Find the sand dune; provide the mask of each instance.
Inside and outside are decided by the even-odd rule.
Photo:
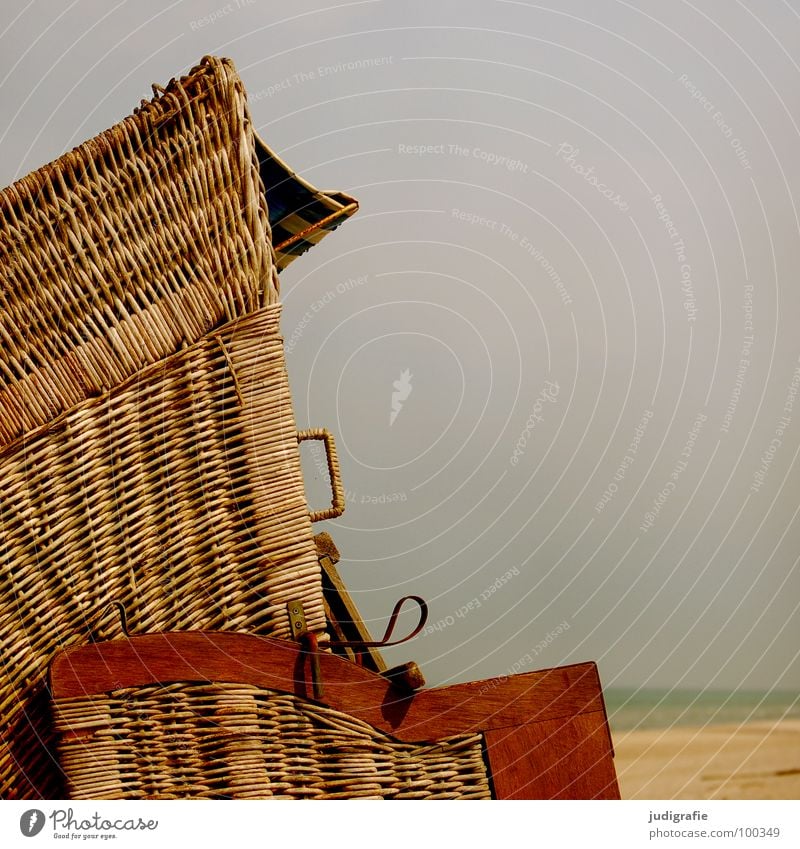
[[[614,734],[617,771],[623,799],[800,799],[800,720],[784,720],[777,722],[757,722],[740,725],[707,726],[703,728],[673,727],[665,730],[621,731]]]

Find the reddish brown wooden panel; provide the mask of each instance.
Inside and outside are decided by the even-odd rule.
[[[325,690],[324,703],[362,719],[404,741],[436,740],[450,735],[551,720],[604,709],[595,664],[587,663],[513,676],[420,691],[412,696],[401,694],[382,677],[331,654],[323,653],[320,658]],[[312,698],[308,656],[294,643],[228,632],[184,632],[143,635],[126,640],[68,648],[53,661],[51,683],[55,698],[68,698],[88,692],[103,693],[124,686],[139,686],[168,681],[203,681],[242,682]]]
[[[620,799],[604,711],[596,711],[571,717],[526,724],[515,728],[491,730],[485,734],[486,747],[497,798],[512,799]]]

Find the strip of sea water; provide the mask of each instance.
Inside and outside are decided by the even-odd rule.
[[[796,692],[762,692],[744,691],[628,689],[612,688],[603,690],[611,731],[663,728],[675,726],[699,726],[788,719],[800,719],[800,695]]]

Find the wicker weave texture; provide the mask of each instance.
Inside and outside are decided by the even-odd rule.
[[[253,132],[241,81],[229,61],[208,57],[186,76],[169,84],[124,121],[0,192],[0,448],[87,398],[115,386],[140,369],[198,340],[214,327],[277,300],[278,280],[270,245],[270,227]]]
[[[0,752],[0,794],[27,795],[25,773],[35,787],[47,782],[48,762],[36,738],[49,732],[24,716],[39,696],[53,651],[85,640],[90,627],[100,639],[121,635],[115,611],[103,613],[112,599],[124,603],[131,631],[208,629],[235,630],[291,638],[285,604],[294,598],[303,602],[309,627],[322,633],[325,625],[320,575],[301,471],[296,430],[278,327],[280,308],[277,304],[228,325],[183,352],[145,370],[105,396],[88,400],[0,454],[0,649],[4,663],[0,677],[0,714],[6,741]]]
[[[466,735],[431,744],[402,743],[346,714],[290,695],[241,684],[202,684],[181,682],[160,686],[121,689],[112,693],[56,703],[55,708],[60,760],[72,799],[208,798],[283,798],[306,799],[369,798],[414,799],[491,798],[480,734]]]

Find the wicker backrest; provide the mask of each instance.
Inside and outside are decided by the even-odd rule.
[[[266,798],[315,799],[360,798],[413,799],[489,799],[491,794],[480,734],[466,734],[431,743],[404,743],[345,713],[290,694],[246,684],[176,682],[124,689],[54,702],[59,758],[69,796],[77,799]]]
[[[230,61],[208,57],[185,77],[171,83],[119,124],[0,192],[0,447],[78,403],[116,385],[140,369],[195,341],[218,324],[278,300],[277,270],[271,252],[268,212],[243,85]]]
[[[300,465],[298,442],[278,325],[281,306],[274,305],[227,325],[180,353],[147,368],[107,394],[83,402],[49,425],[28,434],[0,455],[0,651],[4,664],[0,676],[0,714],[5,736],[0,752],[0,794],[26,795],[29,782],[40,791],[51,765],[40,743],[49,736],[39,708],[47,666],[56,648],[86,641],[90,627],[100,638],[120,635],[113,611],[100,620],[110,601],[123,602],[132,630],[229,629],[290,638],[286,602],[302,600],[310,630],[324,632],[325,620],[320,575]]]

